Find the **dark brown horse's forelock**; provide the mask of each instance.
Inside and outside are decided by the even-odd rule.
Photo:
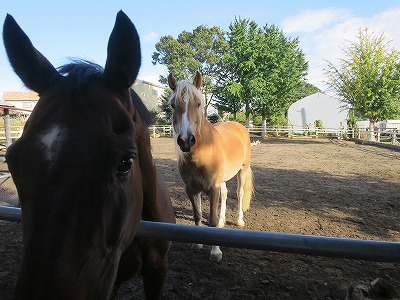
[[[85,97],[81,96],[89,84],[100,83],[106,84],[107,83],[103,77],[104,69],[99,65],[89,61],[83,60],[73,60],[71,63],[61,66],[57,69],[60,74],[64,76],[63,85],[66,91],[73,94],[71,98],[80,99],[85,99]],[[153,117],[136,92],[131,87],[130,91],[130,95],[132,103],[142,120],[146,125],[150,125],[154,123]]]
[[[64,76],[63,83],[63,87],[68,91],[78,91],[80,92],[87,87],[88,84],[95,82],[103,81],[103,74],[104,70],[101,66],[91,62],[83,60],[73,60],[71,63],[61,66],[57,69],[60,74]]]

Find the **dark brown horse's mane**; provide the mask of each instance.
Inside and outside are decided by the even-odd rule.
[[[99,65],[95,63],[89,61],[83,60],[77,60],[73,59],[71,63],[66,64],[57,68],[58,72],[64,76],[67,82],[62,84],[67,85],[67,90],[76,92],[81,93],[84,88],[89,84],[93,82],[98,81],[104,80],[103,75],[104,69]],[[133,105],[146,125],[150,125],[154,123],[152,115],[146,107],[141,99],[137,93],[131,88],[130,90],[130,94]]]
[[[144,104],[142,100],[138,94],[131,88],[130,91],[131,99],[134,106],[137,110],[142,119],[145,123],[148,126],[154,124],[154,119],[152,115]]]

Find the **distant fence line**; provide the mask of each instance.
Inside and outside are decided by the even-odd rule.
[[[248,129],[251,134],[262,137],[266,136],[273,137],[285,137],[289,138],[304,137],[310,137],[314,138],[323,137],[331,137],[341,139],[355,139],[368,140],[370,136],[370,131],[363,129],[328,128],[311,128],[296,126],[268,127],[264,128],[260,126],[250,126]],[[390,129],[382,130],[378,129],[374,131],[375,142],[394,144],[395,145],[399,145],[400,135],[399,131],[395,127]],[[149,127],[150,136],[154,138],[159,137],[172,137],[172,125],[154,125]],[[23,126],[11,126],[11,138],[13,141],[19,138],[22,134],[23,130]],[[6,142],[6,137],[4,127],[0,127],[0,142]]]
[[[249,132],[254,135],[262,137],[262,136],[285,137],[291,138],[300,137],[311,137],[315,138],[322,137],[332,137],[340,139],[355,139],[368,140],[370,136],[370,131],[363,129],[328,128],[311,128],[296,126],[274,127],[268,127],[264,128],[260,126],[253,126],[248,128]],[[374,131],[375,141],[394,144],[399,144],[400,135],[395,127],[394,129],[379,130]],[[155,125],[149,127],[150,134],[153,138],[160,137],[168,137],[172,136],[172,125]]]

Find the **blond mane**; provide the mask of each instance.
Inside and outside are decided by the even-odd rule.
[[[176,101],[182,101],[186,104],[189,99],[192,99],[194,95],[195,96],[201,100],[201,111],[203,111],[205,106],[203,94],[202,95],[201,91],[196,88],[191,81],[186,80],[182,80],[178,82],[177,83],[176,91],[172,94],[170,99],[169,102],[175,97],[176,97]]]

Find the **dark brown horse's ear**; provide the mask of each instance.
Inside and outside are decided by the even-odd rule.
[[[174,91],[176,90],[176,84],[177,86],[176,80],[173,76],[171,72],[168,76],[168,84],[171,90]]]
[[[3,38],[6,51],[10,62],[15,72],[29,89],[36,91],[39,95],[42,94],[55,79],[61,76],[52,65],[33,45],[29,38],[11,15],[7,15],[3,27]]]
[[[117,89],[123,88],[121,89],[129,88],[134,82],[138,74],[141,63],[141,53],[139,36],[135,27],[127,15],[121,10],[117,15],[114,27],[111,34],[108,42],[107,57],[104,73],[105,78]]]
[[[198,89],[200,90],[202,83],[202,77],[199,71],[196,71],[196,73],[195,77],[193,81],[193,85]]]

